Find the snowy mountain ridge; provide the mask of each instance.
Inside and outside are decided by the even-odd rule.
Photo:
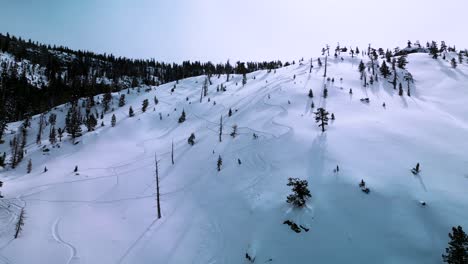
[[[86,132],[86,125],[81,125],[84,134],[72,141],[66,131],[61,141],[51,144],[48,139],[51,124],[44,125],[42,139],[36,144],[40,115],[33,116],[27,134],[24,158],[15,169],[5,168],[0,171],[0,178],[3,182],[0,239],[0,263],[342,263],[440,263],[451,226],[467,226],[468,148],[468,89],[468,65],[462,62],[453,67],[450,60],[458,55],[448,51],[444,58],[433,59],[426,53],[409,54],[406,70],[396,68],[398,84],[402,84],[403,94],[392,85],[393,76],[383,77],[379,68],[386,58],[380,57],[374,61],[375,75],[370,68],[372,63],[368,56],[343,54],[327,58],[327,74],[324,78],[325,60],[305,61],[274,70],[263,70],[243,75],[214,76],[208,81],[206,76],[193,77],[156,86],[144,86],[113,93],[108,112],[103,113],[103,94],[93,97],[96,104],[88,109],[98,119],[94,131]],[[287,184],[289,177],[308,180],[311,196],[304,209],[293,208],[285,199],[291,191]],[[20,135],[22,122],[9,123],[4,143],[0,145],[0,152],[11,158],[9,142]],[[315,120],[317,108],[324,108],[335,117],[322,133]],[[155,154],[159,164],[162,218],[156,218]],[[45,115],[56,114],[55,128],[64,128],[69,103],[53,109]],[[22,208],[26,214],[23,230],[17,239],[13,239],[16,221]],[[82,119],[86,116],[87,98],[81,98],[78,103]],[[284,223],[288,220],[302,227],[297,233]],[[358,187],[362,179],[371,191],[366,194]],[[422,171],[415,176],[410,171],[419,162]],[[192,132],[195,136],[195,144],[190,146],[187,141]],[[362,59],[366,65],[362,75],[358,70]],[[119,108],[121,95],[125,95],[125,105]],[[148,100],[147,111],[142,111],[143,100]],[[28,160],[32,163],[32,171],[27,174]],[[220,157],[222,161],[219,172],[216,165]],[[130,105],[136,116],[129,116]],[[409,72],[413,81],[405,81]],[[219,136],[220,122],[224,128]],[[179,122],[184,111],[185,121]],[[116,122],[111,126],[113,114]]]

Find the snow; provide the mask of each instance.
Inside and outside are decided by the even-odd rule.
[[[440,263],[451,227],[457,225],[467,226],[468,148],[467,65],[450,68],[449,60],[432,60],[428,54],[415,53],[408,56],[408,68],[416,81],[411,86],[412,96],[400,96],[384,78],[366,88],[360,84],[358,68],[361,57],[328,60],[328,74],[335,82],[327,82],[316,62],[310,75],[308,63],[292,65],[272,72],[260,71],[248,74],[248,83],[243,87],[240,74],[232,76],[225,92],[216,92],[216,86],[225,82],[226,76],[212,77],[213,85],[209,85],[208,98],[198,103],[205,76],[180,80],[174,93],[170,92],[175,82],[155,87],[149,92],[130,89],[125,107],[118,108],[119,93],[112,94],[114,111],[104,115],[105,126],[83,135],[74,146],[68,138],[52,149],[47,139],[49,126],[45,128],[42,143],[52,151],[45,153],[35,144],[38,116],[33,117],[25,159],[17,169],[0,171],[0,177],[4,181],[2,206],[11,207],[0,211],[0,263],[248,263],[245,254],[255,257],[257,263]],[[304,209],[294,209],[284,201],[291,190],[286,185],[288,177],[307,178],[312,196]],[[337,117],[323,134],[316,125],[313,111],[322,106]],[[156,218],[154,163],[155,153],[159,159],[162,218]],[[26,216],[24,231],[13,241],[14,225],[20,208],[25,208]],[[51,111],[57,113],[57,126],[63,127],[67,106],[60,106]],[[308,228],[309,232],[296,233],[283,223],[286,219]],[[218,128],[221,115],[224,123],[222,143],[218,141]],[[421,165],[421,174],[415,176],[410,171],[418,161]],[[371,193],[364,194],[358,185],[363,178]],[[148,99],[150,104],[146,113],[140,111],[143,99]],[[233,124],[238,124],[238,136],[233,138],[229,135]],[[187,113],[186,121],[180,125],[177,121],[183,109]],[[186,143],[192,131],[196,134],[195,146]],[[109,127],[112,113],[118,118],[116,128]],[[27,159],[32,159],[33,171],[26,175]],[[221,172],[215,168],[219,154],[223,160]],[[324,83],[328,86],[328,98],[321,97]],[[171,145],[173,141],[175,165],[171,165]],[[135,117],[127,117],[130,104],[135,111]],[[20,126],[19,121],[8,128],[14,131]],[[3,143],[0,150],[8,153],[8,144]],[[371,99],[368,105],[359,101],[364,97]],[[307,96],[309,89],[313,89],[314,99]],[[156,94],[160,104],[155,106],[153,99]],[[76,164],[80,167],[78,173],[72,172]],[[7,133],[7,143],[15,135]],[[337,165],[341,168],[337,174],[333,172]],[[227,116],[230,107],[233,111],[232,117]],[[316,109],[309,108],[313,100]],[[45,165],[49,172],[42,173]]]

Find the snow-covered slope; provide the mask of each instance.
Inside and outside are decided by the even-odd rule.
[[[315,66],[309,74],[309,64],[296,64],[271,72],[261,71],[248,74],[247,84],[242,86],[242,76],[235,76],[225,84],[226,76],[212,77],[207,96],[199,103],[204,76],[180,80],[172,94],[173,82],[153,88],[150,92],[131,90],[124,108],[117,107],[119,94],[114,94],[114,111],[103,116],[106,126],[81,136],[79,144],[73,146],[68,138],[46,154],[34,143],[38,117],[33,117],[25,159],[16,170],[3,170],[0,174],[4,182],[1,218],[0,263],[247,263],[246,253],[255,258],[255,263],[439,263],[448,239],[447,234],[454,225],[468,226],[468,152],[468,87],[468,67],[461,64],[454,70],[448,61],[430,59],[429,54],[410,54],[408,68],[416,81],[411,86],[411,97],[401,96],[383,78],[364,89],[359,78],[358,66],[361,57],[328,60],[328,74],[335,82],[323,80],[323,68]],[[308,179],[312,197],[304,209],[294,209],[284,201],[291,190],[286,184],[289,177]],[[322,106],[337,117],[323,134],[316,125],[313,111]],[[155,152],[159,161],[162,219],[156,218]],[[27,218],[19,239],[12,239],[18,212],[21,207],[25,208]],[[282,223],[288,219],[311,230],[296,233]],[[66,105],[52,111],[59,114],[58,123],[62,127]],[[365,194],[357,186],[362,178],[372,192]],[[417,177],[409,171],[419,161],[422,172]],[[222,142],[217,139],[221,115],[224,123]],[[144,114],[140,110],[143,99],[149,99],[150,105]],[[187,145],[187,139],[192,132],[196,135],[195,146]],[[26,175],[27,159],[32,159],[33,171]],[[238,136],[234,138],[229,135],[234,124],[238,126]],[[216,87],[222,83],[227,86],[227,92],[216,92]],[[118,118],[116,127],[109,126],[112,113]],[[187,115],[185,123],[177,123],[183,109]],[[218,156],[222,157],[223,164],[220,173],[216,167]],[[128,118],[128,106],[133,105],[136,115]],[[328,98],[321,97],[324,84],[328,86]],[[171,162],[171,142],[174,142],[174,166]],[[8,143],[0,145],[0,152],[8,151]],[[369,104],[359,101],[366,96],[371,100]],[[314,99],[307,96],[309,89],[314,91]],[[76,164],[79,168],[78,174],[72,173]],[[8,127],[15,131],[19,122]],[[160,103],[154,106],[154,95]],[[15,135],[8,134],[6,142]],[[49,172],[42,173],[45,165]],[[228,117],[230,107],[234,113]],[[333,172],[338,164],[339,172]]]

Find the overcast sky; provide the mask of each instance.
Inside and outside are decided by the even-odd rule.
[[[76,49],[84,49],[101,53],[105,52],[135,58],[153,58],[164,61],[199,60],[205,61],[248,60],[296,59],[303,57],[317,56],[321,48],[327,43],[334,47],[338,41],[343,45],[366,47],[369,42],[376,47],[387,47],[404,46],[408,39],[424,41],[429,40],[444,40],[449,44],[468,48],[467,24],[468,0],[394,0],[390,1],[368,0],[156,0],[0,0],[0,32],[9,33],[45,43],[63,45]]]

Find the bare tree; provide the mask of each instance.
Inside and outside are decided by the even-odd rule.
[[[161,217],[160,199],[159,184],[158,164],[157,156],[155,152],[155,165],[156,183],[156,194],[157,210],[157,214],[159,220]]]
[[[219,133],[219,142],[222,142],[222,131],[223,127],[222,122],[222,115],[220,118]]]
[[[14,238],[17,239],[19,235],[22,230],[22,226],[24,225],[24,219],[25,217],[24,208],[22,208],[18,219],[18,222],[16,223],[15,232]]]
[[[171,157],[172,165],[174,165],[174,145],[172,140],[171,154]]]

